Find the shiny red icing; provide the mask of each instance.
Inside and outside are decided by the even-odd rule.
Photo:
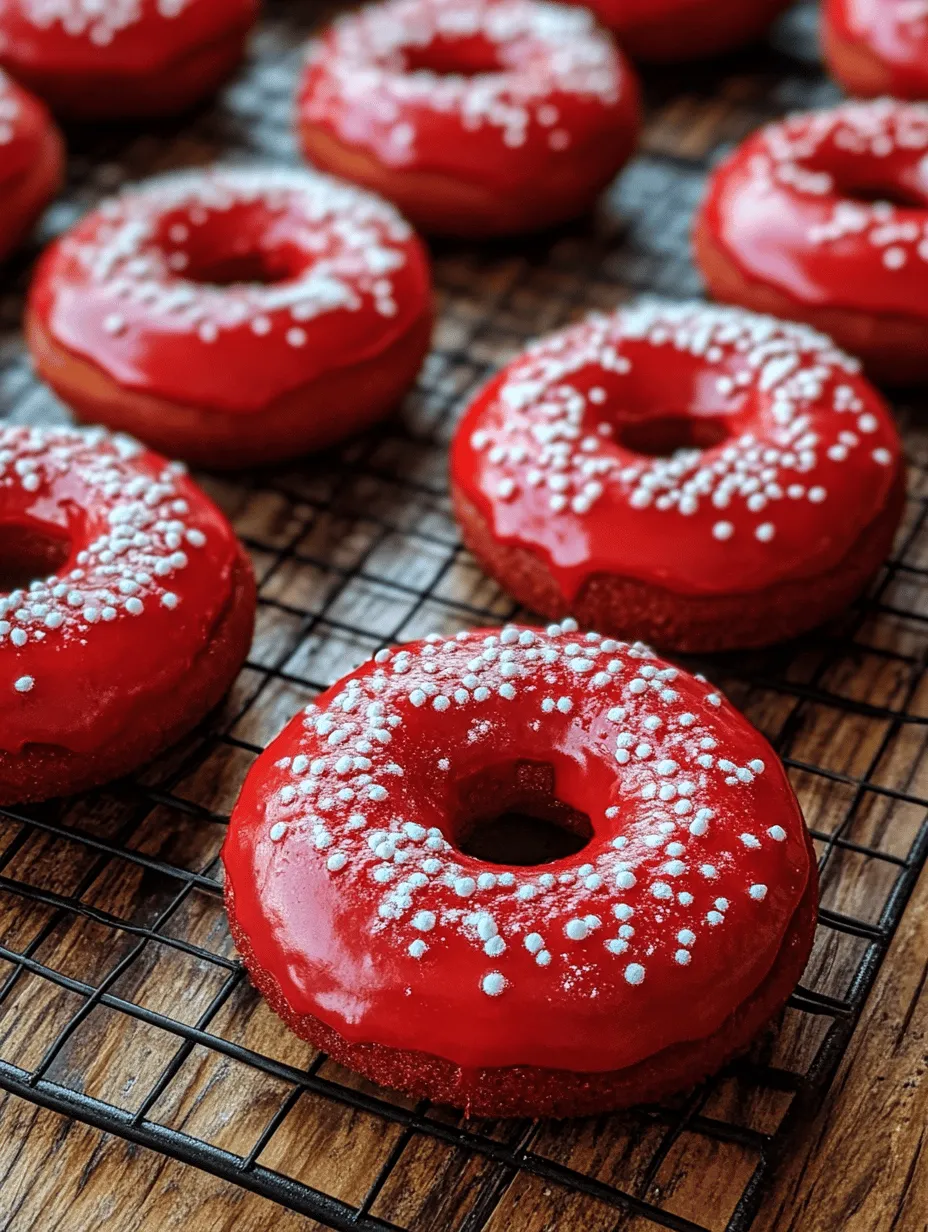
[[[312,47],[300,94],[300,119],[393,168],[442,173],[486,187],[511,191],[529,186],[543,193],[546,170],[554,174],[584,153],[601,159],[605,142],[624,152],[637,125],[637,88],[633,74],[615,44],[586,11],[534,0],[392,0],[341,16]]]
[[[676,593],[710,595],[759,591],[783,579],[811,577],[841,561],[861,532],[882,510],[897,478],[901,447],[889,412],[878,394],[829,340],[805,327],[723,307],[644,304],[567,329],[537,343],[514,361],[477,396],[459,425],[452,451],[453,485],[485,514],[499,541],[530,549],[544,560],[566,599],[574,598],[587,578],[602,573],[654,583]]]
[[[598,1072],[625,1068],[679,1041],[705,1039],[759,986],[771,968],[811,875],[802,819],[783,770],[765,740],[705,682],[666,664],[646,648],[578,632],[570,620],[545,632],[518,627],[467,632],[383,652],[332,687],[290,723],[253,766],[233,814],[223,855],[237,926],[251,944],[253,961],[273,977],[294,1014],[315,1016],[348,1040],[428,1053],[467,1068],[521,1065]],[[553,766],[555,797],[588,816],[594,836],[573,856],[531,867],[495,865],[465,854],[456,846],[460,785],[488,768],[523,760]]]
[[[826,44],[834,38],[843,49],[858,48],[879,64],[880,90],[899,98],[928,99],[928,3],[924,0],[827,0],[823,10]]]
[[[395,208],[371,194],[310,171],[219,169],[161,177],[104,204],[45,252],[31,290],[30,309],[58,345],[99,366],[123,387],[204,409],[249,415],[322,375],[382,354],[429,310],[430,278],[424,249]]]
[[[602,22],[612,30],[622,45],[627,41],[633,54],[638,54],[638,42],[644,33],[649,51],[654,40],[654,31],[664,26],[666,40],[675,42],[680,24],[688,27],[695,25],[700,37],[721,48],[731,45],[725,34],[725,27],[736,22],[746,38],[759,34],[780,9],[786,8],[790,0],[737,0],[734,6],[727,0],[595,0],[590,6]],[[705,30],[712,30],[712,35],[706,35]]]
[[[827,111],[796,116],[766,127],[746,141],[712,176],[701,220],[715,246],[749,279],[774,288],[804,307],[849,309],[925,320],[928,316],[928,106],[883,99],[869,103],[848,103]]]
[[[210,46],[237,29],[247,30],[257,17],[259,0],[43,0],[0,0],[0,63],[27,76],[77,73],[148,74],[167,69],[191,52]]]
[[[171,682],[183,679],[228,608],[238,553],[235,537],[225,518],[179,468],[128,439],[93,430],[2,427],[0,435],[0,601],[0,751],[17,754],[28,744],[48,744],[79,753],[96,751],[145,719],[148,696],[170,693]],[[8,590],[11,561],[19,575],[36,552],[39,543],[59,554],[54,573],[31,582],[25,577]]]
[[[0,70],[0,187],[32,170],[43,151],[51,122],[45,106],[20,87],[5,73]]]

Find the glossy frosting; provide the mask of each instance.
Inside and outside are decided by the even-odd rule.
[[[853,309],[928,318],[928,106],[883,99],[868,103],[848,103],[827,111],[798,115],[767,127],[748,139],[712,177],[702,217],[713,241],[747,278],[772,286],[805,307]],[[901,197],[912,204],[892,204]]]
[[[0,61],[13,71],[71,73],[98,70],[108,73],[148,73],[168,66],[191,50],[206,47],[236,29],[246,30],[257,17],[258,0],[0,0]]]
[[[626,37],[633,41],[642,28],[650,29],[665,23],[672,38],[674,22],[687,21],[699,18],[710,24],[725,18],[719,14],[719,0],[595,0],[590,6],[604,24],[613,31],[620,42]],[[747,8],[756,7],[761,15],[759,21],[770,20],[770,0],[761,4],[756,0],[738,0],[739,4]],[[782,0],[780,7],[786,7],[790,0]]]
[[[0,184],[5,184],[33,168],[43,149],[51,121],[45,106],[16,84],[7,74],[0,70]]]
[[[0,596],[0,750],[16,754],[28,743],[46,743],[77,752],[91,752],[119,737],[132,723],[145,721],[146,699],[181,679],[204,649],[228,604],[238,551],[234,534],[223,516],[183,473],[183,468],[147,451],[128,438],[91,430],[2,427],[0,431],[0,559],[19,535],[36,532],[65,542],[68,557],[56,574]]]
[[[880,62],[886,73],[886,90],[896,97],[919,99],[928,98],[928,0],[827,0],[824,10],[824,19],[831,34],[845,44],[862,46]]]
[[[706,683],[660,661],[646,648],[581,634],[569,620],[544,632],[517,627],[469,632],[380,652],[298,715],[254,764],[233,814],[223,855],[238,924],[295,1013],[316,1016],[349,1040],[423,1051],[466,1067],[524,1065],[602,1072],[630,1065],[678,1041],[706,1038],[758,987],[770,969],[810,876],[802,819],[783,770],[763,738]],[[455,787],[475,772],[515,758],[552,764],[557,798],[589,815],[594,837],[577,855],[535,867],[505,867],[475,859],[455,848]]]
[[[204,409],[248,415],[321,375],[379,355],[410,329],[428,309],[430,281],[425,251],[396,209],[373,195],[310,171],[217,168],[156,179],[103,204],[44,254],[31,292],[30,309],[58,344],[99,366],[122,386]]]
[[[604,142],[627,144],[628,130],[637,123],[637,88],[630,69],[613,42],[587,11],[533,0],[390,0],[338,18],[322,39],[312,44],[299,102],[302,122],[320,127],[342,142],[363,150],[390,167],[452,174],[478,184],[505,188],[524,183],[538,184],[547,167],[556,170],[587,151],[601,156]]]
[[[602,572],[651,582],[681,594],[751,593],[788,578],[811,577],[839,562],[884,505],[897,477],[901,446],[888,411],[877,392],[857,373],[860,366],[811,329],[732,309],[689,305],[644,304],[586,322],[541,340],[516,359],[476,397],[459,425],[451,453],[454,486],[485,514],[498,540],[530,549],[544,560],[567,600],[576,596],[585,579]],[[626,434],[667,417],[697,426],[709,424],[721,439],[704,449],[682,446],[668,456],[646,456],[626,444]]]

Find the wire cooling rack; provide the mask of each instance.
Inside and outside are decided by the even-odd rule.
[[[816,842],[822,869],[822,909],[815,953],[780,1027],[747,1058],[685,1097],[618,1116],[554,1126],[541,1122],[477,1122],[377,1089],[341,1069],[289,1034],[251,990],[229,940],[221,905],[219,850],[229,809],[255,755],[299,706],[385,643],[519,615],[460,548],[449,510],[444,459],[456,416],[474,387],[534,335],[637,292],[687,297],[701,290],[688,256],[688,227],[708,167],[723,150],[768,116],[834,98],[814,56],[814,8],[801,5],[780,28],[770,49],[649,79],[650,118],[644,148],[595,219],[543,238],[476,249],[445,246],[435,252],[441,314],[433,352],[398,418],[321,460],[203,484],[227,511],[252,554],[260,584],[258,631],[251,656],[221,713],[138,777],[74,802],[0,811],[0,1084],[8,1091],[233,1181],[334,1228],[361,1230],[605,1229],[747,1230],[762,1201],[764,1185],[799,1118],[822,1103],[928,851],[924,778],[928,693],[925,689],[928,551],[924,436],[911,406],[899,405],[913,469],[907,520],[894,555],[863,600],[831,629],[769,652],[717,658],[699,664],[766,733],[786,761]],[[180,127],[72,134],[69,187],[45,220],[46,240],[119,184],[167,168],[224,158],[292,161],[291,96],[308,18],[305,3],[270,3],[250,64],[213,108]],[[54,421],[64,413],[31,377],[18,332],[29,254],[13,267],[0,308],[0,396],[5,415],[20,421]]]

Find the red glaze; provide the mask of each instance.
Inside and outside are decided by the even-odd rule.
[[[760,988],[775,965],[813,876],[803,821],[784,772],[766,742],[710,685],[662,662],[648,648],[580,634],[571,620],[548,630],[479,630],[383,652],[329,689],[291,723],[254,764],[235,809],[223,854],[233,927],[261,984],[275,986],[289,1015],[310,1015],[347,1041],[427,1054],[462,1068],[458,1097],[467,1098],[467,1075],[484,1067],[525,1067],[614,1074],[672,1046],[709,1037]],[[469,821],[507,807],[506,790],[494,791],[489,808],[473,786],[488,771],[501,782],[507,765],[518,798],[518,775],[551,766],[555,798],[589,817],[593,837],[580,853],[542,866],[510,867],[478,860],[456,846]]]
[[[852,350],[887,378],[906,379],[928,373],[925,354],[928,330],[928,106],[881,100],[871,103],[851,103],[823,112],[800,115],[769,126],[748,139],[713,176],[697,227],[697,256],[714,294],[755,308],[765,306],[828,328],[838,343]]]
[[[828,67],[849,93],[870,97],[886,94],[899,98],[928,99],[928,3],[924,0],[826,0],[823,12],[823,40]]]
[[[183,468],[147,451],[130,439],[95,431],[0,427],[0,612],[0,798],[7,802],[19,759],[27,761],[34,746],[49,746],[63,753],[89,759],[134,740],[137,728],[157,730],[173,695],[187,690],[189,679],[201,672],[213,639],[226,635],[230,613],[236,620],[235,661],[225,666],[225,686],[237,671],[248,645],[254,612],[253,582],[242,588],[243,557],[227,520],[183,473]],[[207,664],[210,685],[184,726],[191,727],[215,701],[213,668]],[[49,781],[44,795],[58,794],[55,781]],[[8,591],[11,573],[20,585]],[[36,798],[36,790],[17,798]]]
[[[638,90],[634,75],[610,38],[585,11],[525,0],[393,0],[338,18],[321,40],[312,44],[299,102],[301,133],[307,156],[312,162],[380,191],[425,229],[468,235],[535,229],[584,211],[630,156],[638,130]]]
[[[386,409],[414,378],[428,343],[431,315],[429,270],[423,249],[405,221],[385,201],[310,171],[218,169],[163,177],[104,204],[48,250],[41,261],[29,298],[30,333],[40,372],[81,415],[133,430],[165,447],[175,443],[186,457],[232,464],[295,454],[343,435]],[[156,414],[134,418],[133,394],[164,401],[162,426]],[[210,443],[203,451],[172,424],[186,415]],[[355,402],[347,407],[323,396],[336,378],[349,386]],[[86,387],[95,375],[107,379],[107,398]],[[278,439],[277,414],[289,414],[289,436]],[[78,377],[62,367],[70,358],[86,364]],[[398,347],[404,355],[401,371],[393,372]]]
[[[777,15],[789,6],[790,0],[593,0],[590,6],[602,22],[614,32],[624,50],[633,57],[655,62],[682,61],[718,54],[759,38]]]
[[[64,151],[62,140],[44,105],[17,85],[0,70],[0,260],[17,246],[56,191],[63,172]]]
[[[0,63],[59,110],[81,118],[125,117],[183,110],[216,87],[241,58],[247,34],[257,17],[259,0],[103,0],[0,0]]]
[[[602,576],[659,586],[671,606],[675,596],[713,600],[769,594],[777,585],[813,579],[842,563],[859,538],[893,501],[901,470],[900,444],[888,410],[876,391],[857,375],[859,365],[809,329],[729,309],[645,304],[586,322],[536,343],[489,384],[464,414],[452,448],[452,479],[457,498],[480,510],[496,542],[522,548],[541,560],[567,604],[575,603],[590,580]]]

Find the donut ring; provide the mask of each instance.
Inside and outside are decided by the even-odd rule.
[[[234,467],[295,456],[327,445],[369,425],[392,408],[413,381],[429,344],[432,316],[429,273],[424,251],[404,220],[385,201],[310,171],[219,169],[158,178],[99,207],[44,254],[30,294],[26,331],[38,372],[82,420],[129,432],[165,453],[212,467]]]
[[[787,998],[805,965],[814,932],[816,877],[808,836],[784,772],[765,740],[707,684],[658,660],[648,648],[577,633],[569,620],[545,632],[519,627],[469,632],[386,650],[332,687],[290,723],[252,767],[234,811],[223,854],[231,931],[255,983],[293,1030],[375,1081],[485,1116],[589,1114],[666,1094],[695,1082],[743,1049]],[[475,828],[513,809],[582,829],[584,849],[534,868],[495,862],[466,853]]]
[[[55,194],[61,181],[64,167],[64,146],[61,136],[43,105],[16,84],[0,69],[0,261],[9,255],[27,235],[38,217]]]
[[[593,0],[590,6],[601,22],[613,31],[623,50],[636,59],[656,63],[686,61],[720,54],[760,38],[777,15],[789,6],[790,0]]]
[[[828,111],[797,116],[767,127],[747,140],[713,175],[696,228],[696,256],[712,294],[720,300],[806,322],[832,336],[841,347],[860,357],[873,375],[893,384],[928,379],[928,170],[928,105],[881,101],[845,104]]]
[[[300,94],[299,123],[303,149],[311,163],[382,193],[424,230],[458,236],[479,237],[542,229],[583,213],[632,154],[639,126],[638,88],[633,73],[611,40],[586,11],[534,0],[391,0],[336,19],[322,39],[312,44]]]
[[[219,701],[237,673],[251,641],[255,610],[255,586],[250,564],[225,518],[179,468],[129,440],[106,432],[2,426],[0,430],[0,736],[0,805],[44,799],[83,790],[129,772],[187,733]]]
[[[829,70],[850,94],[866,97],[885,95],[909,99],[928,99],[928,4],[923,0],[825,0],[822,33],[825,57]]]
[[[569,612],[583,623],[689,652],[761,645],[795,635],[836,614],[862,589],[887,554],[901,514],[905,480],[899,440],[889,412],[876,391],[857,375],[859,365],[807,328],[729,309],[645,303],[574,327],[536,343],[492,381],[466,411],[451,449],[452,492],[465,543],[487,571],[524,606],[556,618]]]
[[[258,0],[102,0],[0,0],[0,63],[63,115],[84,120],[156,116],[181,112],[214,91],[241,61],[248,33],[258,15]]]

